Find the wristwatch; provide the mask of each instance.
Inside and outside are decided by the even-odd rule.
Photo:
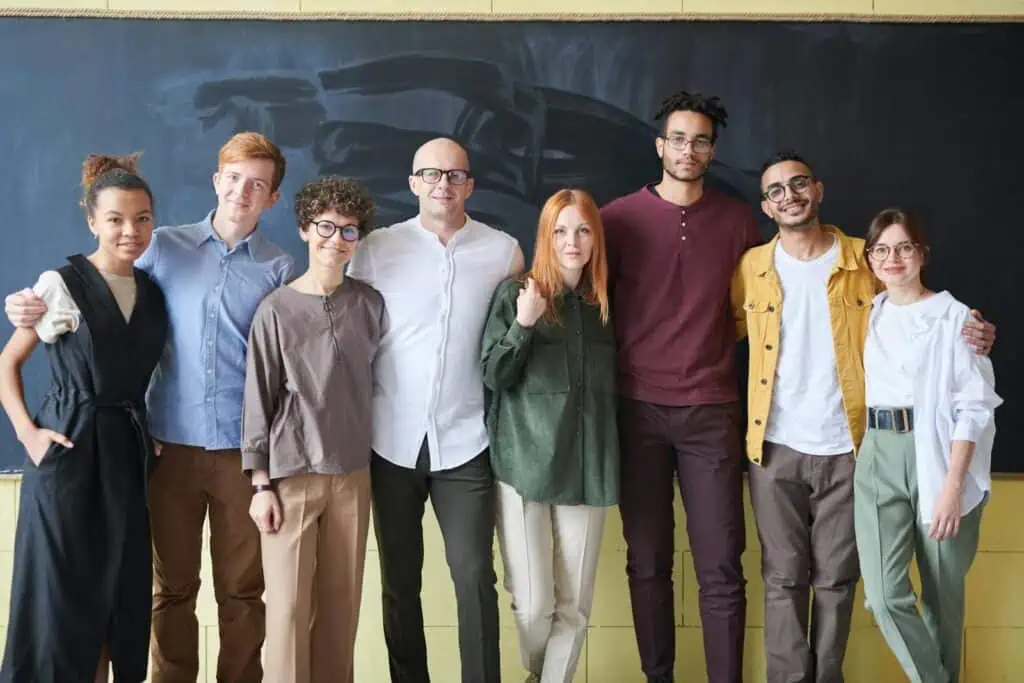
[[[274,489],[273,484],[254,484],[252,488],[253,488],[253,494],[265,491],[273,491]]]

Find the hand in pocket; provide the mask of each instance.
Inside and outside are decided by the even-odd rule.
[[[38,466],[52,443],[56,443],[67,448],[72,448],[73,444],[67,437],[52,430],[40,428],[37,428],[23,440],[23,444],[34,464]]]

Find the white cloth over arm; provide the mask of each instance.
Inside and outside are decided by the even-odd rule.
[[[77,331],[81,318],[81,313],[60,274],[56,271],[51,270],[42,272],[32,289],[34,293],[45,301],[47,306],[47,311],[35,325],[35,330],[41,341],[48,344],[52,344],[63,334]]]

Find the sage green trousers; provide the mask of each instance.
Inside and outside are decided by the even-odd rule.
[[[855,470],[854,483],[855,531],[867,605],[885,639],[912,683],[958,683],[962,645],[965,597],[965,578],[977,551],[983,502],[962,518],[957,536],[939,542],[928,536],[928,527],[920,523],[913,433],[869,429],[862,443]],[[921,610],[910,577],[911,560],[916,557],[921,586]]]

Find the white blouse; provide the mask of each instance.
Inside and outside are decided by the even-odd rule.
[[[36,333],[44,343],[53,344],[63,333],[76,332],[80,324],[82,315],[59,272],[52,270],[42,272],[33,288],[33,292],[45,301],[48,310],[35,325]],[[107,283],[126,321],[129,320],[136,301],[137,290],[134,276],[122,276],[100,271]]]
[[[919,496],[919,517],[922,524],[931,524],[934,505],[942,489],[951,464],[951,445],[954,440],[971,441],[975,446],[961,500],[961,511],[964,516],[977,506],[991,490],[991,454],[995,433],[995,410],[1003,401],[995,391],[995,378],[991,360],[974,352],[962,338],[961,328],[971,318],[970,309],[944,291],[923,300],[912,319],[911,344],[918,358],[913,387],[914,445]],[[877,342],[877,324],[889,304],[884,291],[874,299],[864,357],[878,352],[868,348]],[[869,388],[875,380],[869,375],[866,379]]]

